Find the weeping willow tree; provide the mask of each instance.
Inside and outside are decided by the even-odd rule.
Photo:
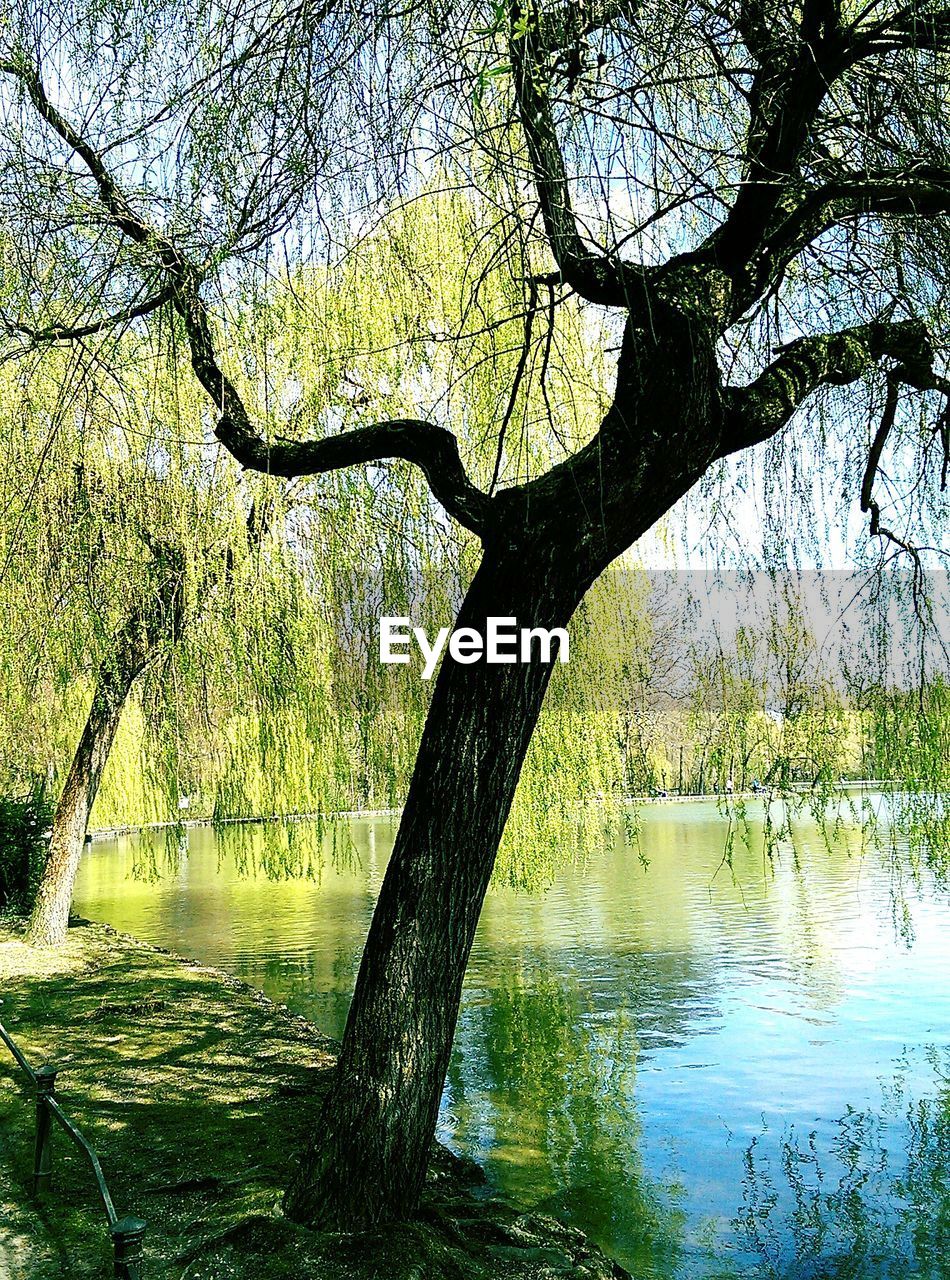
[[[58,800],[45,866],[29,928],[30,939],[47,946],[61,943],[86,830],[94,805],[102,821],[176,820],[181,806],[195,800],[198,814],[266,812],[303,803],[339,805],[342,747],[339,735],[319,731],[337,720],[327,712],[333,684],[326,660],[330,627],[320,583],[304,579],[287,536],[290,507],[282,482],[241,479],[234,465],[223,466],[188,435],[199,410],[170,377],[154,378],[154,354],[138,335],[128,335],[120,345],[125,378],[118,396],[109,377],[77,377],[75,361],[63,350],[4,368],[0,412],[3,439],[0,610],[3,619],[4,775],[16,788],[40,781]],[[283,711],[278,733],[270,710],[277,702]]]
[[[4,38],[4,299],[13,343],[82,342],[120,326],[168,319],[208,400],[203,426],[243,466],[272,476],[309,477],[361,466],[385,483],[394,462],[417,466],[443,512],[469,533],[475,563],[456,622],[483,632],[488,616],[515,616],[524,627],[564,627],[601,572],[699,485],[704,523],[742,511],[733,456],[752,452],[770,511],[787,516],[783,542],[813,521],[808,508],[861,513],[883,556],[908,556],[918,570],[940,550],[948,444],[943,346],[950,173],[946,120],[950,13],[938,0],[880,3],[654,0],[528,0],[358,5],[347,0],[158,4],[13,1]],[[411,1212],[421,1190],[475,925],[552,671],[537,656],[524,665],[442,663],[428,708],[397,840],[370,929],[332,1088],[286,1204],[293,1217],[351,1230]],[[344,328],[309,395],[283,394],[248,344],[240,317],[285,263],[320,261],[336,288],[373,233],[399,237],[438,190],[467,192],[476,222],[470,262],[457,268],[466,304],[445,329],[439,293],[424,274],[395,294],[385,274],[364,287],[359,304],[378,315],[385,347],[426,356],[394,364],[395,382],[367,393]],[[562,431],[552,402],[563,338],[579,325],[599,355],[590,376],[563,377],[557,395],[577,398],[578,431]],[[493,388],[467,399],[481,357],[475,335],[485,335]],[[777,466],[771,441],[788,449],[789,467]]]
[[[0,591],[10,641],[4,689],[15,750],[6,762],[7,777],[46,775],[60,799],[29,935],[37,944],[57,945],[64,941],[70,900],[89,817],[104,782],[99,822],[175,821],[183,804],[189,815],[228,818],[402,804],[427,703],[427,685],[394,679],[377,661],[377,617],[409,611],[432,629],[459,604],[468,551],[452,528],[434,522],[423,487],[387,482],[347,484],[329,501],[258,477],[250,486],[231,467],[209,462],[189,432],[201,409],[135,330],[121,337],[110,357],[124,364],[121,395],[104,379],[79,379],[81,402],[64,400],[75,362],[64,353],[9,365],[3,390],[6,584]],[[602,806],[589,814],[589,793],[607,786],[618,771],[607,682],[588,660],[584,680],[562,681],[533,754],[498,875],[514,883],[538,886],[569,856],[564,832],[577,827],[576,852],[593,830],[602,841]],[[345,305],[359,287],[331,296],[321,275],[298,275],[243,318],[248,344],[286,396],[319,392],[319,354],[341,330],[368,352],[359,374],[378,395],[393,375],[391,354],[376,354],[378,317]],[[434,217],[411,255],[398,240],[375,243],[358,265],[362,278],[386,275],[408,296],[410,274],[460,254],[470,228],[456,199],[451,233]],[[61,770],[79,712],[86,716],[69,768]],[[305,333],[313,366],[292,359]],[[555,804],[547,793],[553,771],[562,781]],[[116,755],[112,750],[123,717],[127,728]]]
[[[150,430],[148,413],[136,417],[134,426],[101,394],[94,377],[81,380],[66,404],[58,388],[76,372],[69,358],[44,362],[41,369],[5,379],[2,416],[4,441],[2,542],[3,580],[0,596],[6,650],[4,668],[5,715],[17,769],[45,778],[58,795],[46,860],[28,930],[32,942],[57,946],[65,937],[72,890],[89,821],[131,691],[148,668],[157,668],[156,683],[164,684],[188,615],[198,613],[197,597],[211,595],[226,572],[216,553],[206,562],[201,541],[213,536],[210,519],[201,515],[208,496],[187,479],[180,448],[175,458],[162,444],[162,430]],[[56,778],[77,714],[82,717],[82,729],[68,747],[69,768]],[[212,508],[219,536],[228,519],[219,497]],[[127,400],[135,401],[135,378],[131,362],[127,367]],[[162,418],[161,406],[152,404],[153,417]]]

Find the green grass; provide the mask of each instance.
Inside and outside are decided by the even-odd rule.
[[[281,1193],[315,1118],[334,1058],[335,1044],[305,1021],[236,979],[93,924],[73,927],[62,953],[37,952],[20,941],[18,928],[0,924],[0,1018],[35,1067],[47,1060],[60,1068],[57,1094],[98,1152],[118,1211],[147,1220],[145,1280],[344,1280],[473,1280],[623,1275],[578,1232],[542,1217],[522,1214],[479,1190],[477,1170],[435,1149],[425,1201],[416,1220],[377,1235],[344,1237],[316,1233],[290,1223],[280,1212]],[[0,1047],[0,1279],[87,1280],[111,1275],[111,1245],[90,1172],[60,1131],[54,1132],[54,1191],[39,1205],[30,1194],[34,1110],[26,1081],[7,1053]]]

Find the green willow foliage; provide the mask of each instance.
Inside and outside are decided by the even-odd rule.
[[[46,855],[46,844],[44,834],[52,818],[52,807],[48,797],[37,791],[31,795],[15,798],[0,797],[0,915],[6,912],[22,914],[28,911],[33,903]]]
[[[186,609],[181,634],[168,638],[127,707],[93,817],[100,827],[190,816],[226,817],[398,806],[404,797],[428,702],[428,687],[410,670],[377,662],[377,626],[381,614],[407,614],[430,631],[451,620],[477,560],[472,538],[444,517],[418,474],[402,464],[381,464],[288,483],[242,472],[213,441],[210,405],[196,385],[175,320],[97,336],[75,348],[46,347],[0,366],[0,677],[5,721],[0,763],[11,787],[61,781],[81,727],[95,675],[126,612],[153,589],[151,544],[160,541],[179,550],[186,568]],[[611,374],[604,336],[569,298],[554,300],[542,340],[528,332],[529,262],[484,201],[453,188],[448,177],[387,210],[332,268],[272,263],[265,293],[236,290],[224,300],[236,351],[231,376],[271,435],[331,433],[370,419],[424,414],[453,428],[470,473],[483,487],[527,479],[585,441],[606,407]],[[890,695],[851,697],[825,674],[802,619],[749,623],[726,651],[685,639],[629,556],[626,571],[597,583],[573,622],[571,664],[556,670],[507,829],[495,876],[518,886],[545,884],[565,859],[583,855],[629,815],[619,801],[630,792],[744,789],[755,777],[777,796],[805,783],[820,806],[841,775],[903,779],[901,818],[915,831],[914,859],[931,862],[948,819],[929,801],[946,787],[944,686],[928,686],[926,710],[896,744],[877,725],[892,712]],[[776,846],[792,834],[785,816],[772,831]]]
[[[941,675],[914,692],[877,688],[870,699],[869,725],[873,754],[883,778],[895,780],[887,787],[888,846],[896,878],[908,873],[918,880],[925,869],[933,872],[944,885],[950,882],[950,686]]]
[[[429,693],[415,672],[379,665],[376,640],[380,614],[406,613],[430,629],[451,619],[475,563],[467,536],[444,521],[423,485],[403,466],[338,473],[309,486],[244,475],[210,438],[208,411],[190,376],[174,326],[157,332],[133,325],[78,352],[54,347],[0,368],[2,618],[3,770],[11,785],[40,777],[57,789],[79,734],[92,686],[125,613],[155,589],[149,574],[155,542],[176,547],[187,569],[181,634],[167,637],[128,705],[93,816],[97,826],[124,825],[188,815],[222,817],[396,806],[405,794]],[[475,216],[458,198],[439,197],[407,208],[404,229],[368,238],[346,289],[314,270],[282,276],[266,299],[247,299],[238,318],[249,353],[238,375],[276,431],[292,413],[333,427],[369,400],[382,412],[398,412],[424,385],[470,425],[471,437],[500,414],[497,388],[511,383],[523,322],[512,297],[510,331],[471,323],[461,356],[443,343],[418,345],[413,366],[388,346],[400,318],[365,307],[365,280],[387,276],[406,301],[405,331],[417,323],[410,306],[420,278],[439,294],[446,329],[457,329],[467,307],[477,315],[489,290],[510,288],[511,273],[492,265],[492,245],[478,263],[468,247]],[[614,792],[623,773],[613,710],[600,671],[580,654],[568,673],[560,673],[528,765],[498,874],[523,884],[548,876],[564,852],[564,825],[583,818],[592,794]],[[576,433],[592,408],[582,380],[559,375],[535,405],[512,408],[523,417],[557,410],[565,431]],[[515,462],[521,468],[546,464],[543,438]],[[584,335],[578,324],[571,359],[586,373]],[[487,483],[496,459],[482,450]],[[467,254],[472,278],[457,268]]]

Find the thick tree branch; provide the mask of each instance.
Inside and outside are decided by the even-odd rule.
[[[754,277],[758,288],[778,278],[793,258],[831,228],[864,216],[878,216],[931,218],[950,213],[950,170],[942,166],[919,163],[900,169],[854,172],[806,192],[794,209],[767,237],[755,261]]]
[[[587,300],[604,305],[629,307],[643,296],[645,273],[635,265],[610,259],[585,245],[579,232],[570,194],[567,173],[555,126],[549,92],[549,62],[553,46],[551,18],[542,25],[536,0],[513,0],[510,49],[516,99],[548,240],[564,281]]]
[[[125,194],[116,182],[100,155],[65,118],[51,102],[37,70],[24,60],[0,60],[0,72],[12,75],[21,82],[37,112],[85,166],[95,183],[100,200],[117,229],[136,243],[143,244],[153,241],[165,266],[181,265],[181,259],[168,240],[157,235],[149,225],[134,212]]]
[[[724,388],[725,422],[719,458],[769,439],[787,423],[806,398],[822,385],[847,385],[860,379],[884,360],[892,362],[887,371],[887,391],[883,415],[870,445],[860,492],[860,510],[870,514],[870,534],[889,542],[912,557],[917,572],[921,565],[919,549],[881,522],[881,511],[873,490],[884,448],[894,425],[901,385],[942,394],[945,404],[937,426],[944,444],[944,460],[941,483],[945,485],[948,455],[947,421],[950,410],[950,381],[934,372],[934,352],[925,326],[918,320],[899,322],[881,320],[836,333],[800,339],[779,350],[778,358],[745,388]]]
[[[476,533],[483,531],[489,498],[471,482],[464,469],[454,434],[423,420],[397,419],[310,441],[267,441],[255,431],[242,399],[217,361],[208,314],[197,288],[186,273],[175,303],[184,320],[196,376],[219,410],[215,436],[243,466],[269,474],[289,477],[318,474],[356,464],[396,459],[414,463],[421,468],[435,497],[458,522]]]
[[[306,442],[266,441],[254,431],[244,403],[216,360],[206,309],[195,290],[181,299],[180,307],[188,334],[195,374],[220,411],[215,435],[242,465],[268,474],[289,477],[318,474],[356,464],[398,459],[414,463],[422,468],[434,496],[457,521],[477,533],[482,530],[487,512],[488,497],[471,483],[464,470],[454,434],[424,420],[396,419]]]
[[[945,212],[950,204],[948,175],[937,167],[921,165],[902,171],[850,175],[817,190],[803,190],[802,165],[826,96],[836,81],[855,64],[889,51],[950,49],[950,8],[925,13],[925,4],[908,4],[894,18],[860,28],[842,22],[838,0],[806,0],[797,39],[781,39],[774,16],[758,0],[749,0],[740,6],[739,32],[759,65],[750,94],[751,113],[745,148],[743,183],[727,219],[699,251],[726,270],[734,282],[733,319],[764,294],[791,258],[829,226],[861,213],[908,213],[929,216]]]
[[[767,17],[763,6],[760,0],[740,0],[736,22],[736,28],[749,53],[759,62],[764,62],[769,56],[775,42],[775,37],[772,25]]]
[[[872,532],[876,532],[874,526],[879,520],[879,508],[873,498],[873,486],[885,444],[896,419],[900,387],[899,378],[888,376],[885,405],[880,424],[872,441],[862,482],[860,498],[861,510],[865,512],[872,511]]]
[[[874,485],[884,448],[896,419],[901,380],[897,372],[888,374],[885,404],[880,423],[871,444],[861,486],[860,499],[861,512],[870,514],[869,531],[872,537],[880,537],[911,557],[914,565],[914,597],[916,602],[918,578],[922,576],[923,566],[919,548],[881,523],[881,512],[879,504],[874,496]]]
[[[800,30],[804,40],[812,44],[834,34],[839,27],[841,14],[840,0],[803,0],[801,25]]]
[[[476,533],[483,531],[489,498],[472,484],[464,469],[455,437],[449,431],[424,421],[400,419],[348,431],[332,437],[304,442],[268,441],[255,430],[243,400],[218,363],[209,316],[199,291],[200,274],[179,252],[173,243],[140,217],[95,148],[75,130],[51,102],[36,69],[21,61],[0,60],[0,70],[19,78],[38,113],[86,167],[97,188],[99,198],[115,229],[131,240],[151,250],[170,282],[166,292],[184,321],[195,374],[217,408],[216,437],[243,466],[270,474],[284,476],[313,475],[360,463],[399,459],[417,464],[423,472],[435,497],[456,520]]]
[[[904,5],[897,14],[859,29],[855,36],[854,47],[856,58],[865,58],[913,47],[929,48],[937,52],[950,51],[950,8],[928,9],[927,0],[915,0],[915,2]]]
[[[887,359],[894,363],[893,375],[901,382],[921,390],[937,390],[946,395],[950,394],[950,383],[935,373],[933,349],[925,326],[918,320],[896,322],[881,320],[833,333],[798,339],[779,350],[778,358],[745,388],[724,388],[725,422],[718,457],[724,456],[771,438],[787,423],[809,395],[823,385],[847,385],[858,380]]]
[[[807,193],[794,213],[776,231],[767,244],[770,251],[780,250],[786,245],[803,245],[832,225],[860,215],[883,215],[929,217],[950,212],[950,169],[940,165],[916,163],[901,169],[857,171],[843,176]]]
[[[742,279],[748,264],[753,260],[777,211],[795,190],[793,182],[812,127],[830,87],[847,65],[846,42],[837,20],[835,5],[818,0],[806,4],[798,40],[781,40],[774,29],[775,18],[766,16],[761,5],[749,3],[742,7],[741,27],[748,46],[759,64],[749,95],[750,119],[746,139],[742,185],[727,218],[704,247],[737,282],[737,292],[744,306],[748,283]]]

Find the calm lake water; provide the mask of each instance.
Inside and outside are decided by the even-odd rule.
[[[732,872],[721,864],[728,825],[712,802],[645,806],[638,846],[618,837],[582,867],[567,868],[549,891],[531,895],[497,888],[488,896],[470,966],[453,1061],[443,1103],[440,1137],[484,1166],[493,1186],[525,1205],[537,1205],[579,1224],[638,1276],[692,1278],[744,1274],[793,1277],[950,1276],[950,1102],[948,1096],[950,913],[946,899],[925,884],[908,893],[900,929],[895,924],[891,877],[851,834],[829,849],[808,823],[798,825],[798,864],[789,852],[773,865],[758,851],[736,846]],[[308,825],[193,829],[183,838],[154,834],[92,845],[84,857],[75,898],[77,912],[238,974],[337,1037],[341,1032],[364,938],[396,827],[391,819],[360,819],[322,837]]]

